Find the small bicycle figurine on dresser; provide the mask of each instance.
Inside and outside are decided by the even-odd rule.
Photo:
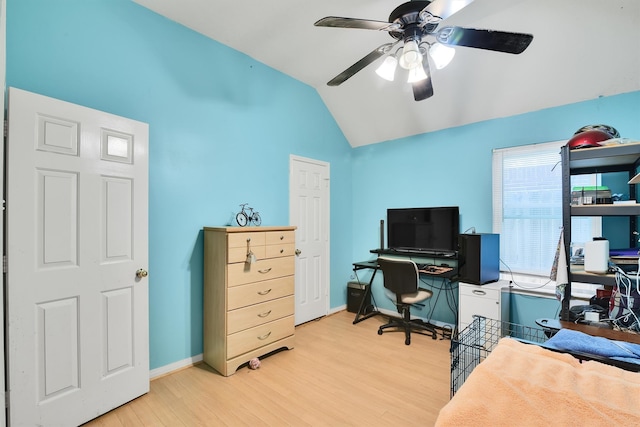
[[[249,207],[247,203],[241,204],[241,211],[236,214],[236,220],[239,226],[245,226],[248,224],[257,226],[261,226],[261,218],[258,212],[253,210],[253,208]]]

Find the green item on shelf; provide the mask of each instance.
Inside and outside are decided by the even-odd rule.
[[[577,186],[572,188],[572,191],[607,191],[610,189],[606,186]]]

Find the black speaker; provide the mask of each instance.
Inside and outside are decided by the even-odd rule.
[[[476,233],[471,234],[460,234],[458,237],[458,244],[459,248],[458,257],[458,280],[467,283],[476,284],[480,285],[493,282],[498,281],[500,272],[499,265],[499,254],[500,250],[498,234]]]

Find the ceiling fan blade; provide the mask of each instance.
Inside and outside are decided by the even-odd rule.
[[[441,20],[446,19],[465,7],[475,0],[459,0],[455,1],[447,0],[434,0],[428,5],[423,9],[423,12],[427,12],[435,17],[441,18]]]
[[[337,86],[341,84],[358,72],[378,59],[389,51],[397,42],[383,44],[375,49],[364,57],[348,68],[339,74],[327,83],[328,86]]]
[[[443,28],[436,32],[436,38],[441,43],[449,45],[470,47],[507,53],[516,54],[522,53],[529,45],[533,39],[533,35],[529,34],[507,32],[491,30],[475,29],[465,28],[453,26]]]
[[[325,27],[349,28],[375,30],[387,30],[392,24],[385,21],[380,21],[363,19],[330,16],[323,18],[314,23],[314,26]]]
[[[419,81],[412,84],[414,96],[415,101],[419,101],[424,100],[434,95],[431,75],[427,58],[425,54],[423,61],[423,68],[427,78]]]

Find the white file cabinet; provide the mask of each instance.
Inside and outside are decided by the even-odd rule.
[[[459,308],[458,331],[461,331],[471,323],[474,315],[477,315],[496,320],[509,321],[509,283],[505,280],[481,285],[459,282]]]

